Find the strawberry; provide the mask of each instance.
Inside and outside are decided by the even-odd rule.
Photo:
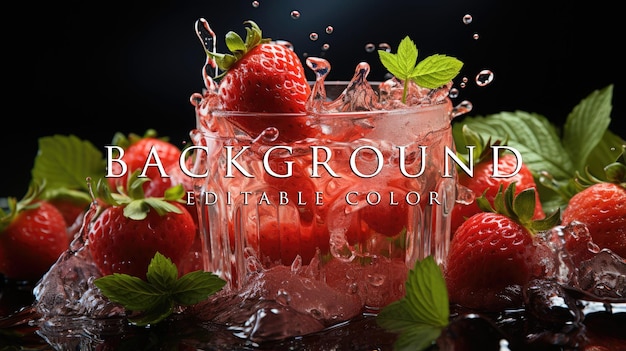
[[[9,198],[9,214],[0,209],[0,272],[7,278],[20,280],[37,281],[69,246],[69,239],[66,229],[67,225],[60,211],[47,201],[37,199],[38,187],[32,186],[24,198],[18,202],[13,198]]]
[[[593,242],[601,249],[608,248],[626,260],[626,164],[622,159],[604,168],[608,177],[606,182],[593,177],[589,183],[583,185],[584,188],[570,198],[567,205],[562,214],[562,225],[569,225],[575,223],[581,223],[586,226]],[[579,184],[582,179],[578,179]]]
[[[463,126],[463,134],[467,140],[472,140],[476,146],[475,152],[480,156],[474,158],[474,166],[473,175],[471,176],[464,172],[459,172],[458,179],[458,183],[472,191],[475,197],[483,196],[492,204],[501,184],[506,189],[511,183],[515,183],[515,188],[518,193],[530,188],[537,189],[537,185],[532,173],[526,164],[522,163],[521,167],[518,173],[511,177],[503,178],[497,178],[493,177],[494,171],[492,146],[498,146],[502,143],[499,141],[492,143],[488,141],[485,143],[480,136],[472,132],[467,126]],[[468,218],[474,214],[481,212],[477,203],[474,201],[469,204],[457,203],[453,209],[451,216],[451,232],[454,234],[458,227]],[[499,155],[497,166],[500,174],[512,174],[516,167],[518,161],[514,154],[504,153]],[[534,219],[540,219],[545,217],[539,197],[539,193],[535,191],[535,206],[533,216]]]
[[[269,127],[275,127],[278,131],[278,139],[285,141],[299,140],[316,132],[303,114],[311,89],[306,79],[304,68],[296,53],[285,45],[262,38],[262,31],[254,21],[245,21],[249,25],[245,42],[234,32],[228,32],[226,43],[232,54],[220,54],[207,51],[207,55],[213,58],[220,69],[225,70],[221,77],[218,89],[218,98],[223,110],[232,111],[266,113],[271,114],[232,114],[228,119],[249,134],[255,137]],[[276,116],[275,113],[289,113],[294,115]]]
[[[186,260],[196,236],[196,227],[192,216],[179,201],[184,191],[182,185],[168,190],[163,198],[145,197],[140,183],[148,181],[144,178],[137,178],[138,170],[129,177],[128,193],[109,193],[107,187],[100,186],[103,201],[109,204],[91,224],[87,234],[87,245],[96,265],[104,275],[123,273],[145,279],[148,265],[157,251],[169,259],[179,266]]]
[[[535,190],[530,188],[516,194],[514,182],[502,193],[502,185],[494,201],[495,210],[484,196],[477,200],[484,211],[473,215],[458,228],[450,243],[450,249],[445,268],[445,275],[450,301],[469,308],[489,310],[500,310],[507,307],[518,307],[519,296],[511,296],[511,291],[545,273],[541,262],[542,250],[548,250],[546,246],[534,245],[534,235],[539,231],[551,228],[560,220],[558,211],[547,218],[540,220],[532,220],[535,197]]]
[[[157,138],[155,130],[148,130],[142,137],[131,133],[128,138],[119,133],[114,136],[113,144],[122,147],[124,153],[121,159],[127,166],[127,171],[122,177],[109,177],[107,179],[111,188],[115,190],[119,187],[125,188],[130,174],[136,170],[142,170],[148,161],[151,165],[146,169],[146,176],[150,181],[143,184],[145,196],[150,197],[162,197],[166,189],[170,188],[174,185],[171,178],[167,172],[173,167],[179,167],[179,159],[182,151],[175,145],[171,143],[165,138]],[[158,167],[154,164],[157,162],[155,158],[149,158],[152,147],[154,148],[161,164],[168,177],[162,176]],[[112,167],[111,174],[118,175],[122,173],[122,167],[120,163],[116,162],[112,162],[111,167]]]

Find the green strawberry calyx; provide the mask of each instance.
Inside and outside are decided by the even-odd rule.
[[[7,197],[7,211],[1,208],[0,209],[0,233],[4,231],[21,212],[39,207],[39,197],[45,187],[45,181],[41,184],[34,182],[28,187],[28,190],[24,197],[18,201],[16,197]]]
[[[464,163],[469,165],[471,159],[474,166],[481,163],[493,159],[493,153],[494,149],[493,146],[505,146],[508,144],[508,140],[499,140],[492,141],[491,136],[489,139],[485,140],[482,135],[473,130],[467,125],[462,125],[462,134],[463,140],[467,146],[475,146],[468,151],[472,154],[464,154],[457,151],[457,155]],[[498,148],[499,157],[505,152],[505,148]]]
[[[589,172],[588,168],[585,169],[585,176],[577,172],[575,177],[573,180],[576,190],[580,191],[594,184],[601,183],[611,183],[616,184],[626,189],[626,149],[624,149],[615,162],[613,162],[607,165],[603,168],[604,172],[604,178],[600,178],[595,176]]]
[[[549,230],[555,226],[560,222],[560,209],[558,209],[550,215],[542,219],[534,220],[533,218],[536,199],[534,187],[522,190],[516,196],[515,192],[516,184],[513,182],[504,189],[502,184],[501,184],[495,197],[492,206],[485,196],[486,191],[482,196],[476,199],[477,204],[482,211],[489,212],[498,213],[506,216],[523,226],[533,235],[541,231]]]
[[[143,220],[151,210],[155,210],[158,214],[162,216],[167,213],[182,213],[181,209],[173,204],[175,202],[183,203],[182,199],[185,193],[183,185],[179,184],[166,190],[163,197],[145,197],[143,189],[143,184],[151,179],[144,177],[139,177],[140,171],[136,169],[129,177],[126,190],[121,186],[117,188],[117,193],[113,193],[107,184],[102,181],[98,183],[98,192],[102,201],[106,204],[114,206],[124,206],[124,215],[128,218],[135,220]]]
[[[262,37],[262,32],[259,26],[253,20],[243,21],[250,26],[245,28],[247,34],[245,40],[241,38],[241,36],[234,31],[230,31],[226,34],[225,39],[226,46],[230,50],[232,54],[214,53],[205,48],[206,54],[213,59],[219,68],[224,71],[224,72],[214,78],[220,78],[239,60],[243,57],[253,48],[262,43],[269,43],[271,39]]]

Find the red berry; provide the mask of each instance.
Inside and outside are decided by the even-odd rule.
[[[526,165],[522,164],[520,171],[514,176],[507,178],[496,178],[492,177],[494,171],[491,159],[488,159],[475,165],[472,177],[461,171],[458,177],[458,183],[472,190],[476,198],[484,194],[485,198],[492,204],[501,184],[505,188],[512,183],[516,183],[516,194],[528,188],[537,188],[533,175]],[[468,218],[477,213],[482,212],[475,201],[468,205],[458,204],[453,208],[451,219],[451,232],[454,234],[457,228]],[[506,154],[499,157],[498,162],[499,171],[503,174],[512,174],[517,164],[517,160],[513,154]],[[536,200],[533,218],[538,219],[545,217],[539,197],[539,193],[535,191],[535,196]]]
[[[0,272],[8,278],[20,280],[36,280],[40,278],[69,246],[69,240],[66,228],[66,222],[61,213],[57,208],[46,201],[37,201],[34,207],[29,207],[18,212],[4,229],[0,231]]]
[[[157,251],[178,265],[185,259],[191,248],[196,234],[196,227],[190,214],[181,204],[171,203],[183,213],[168,212],[161,216],[154,210],[150,210],[145,219],[139,220],[132,219],[124,216],[124,206],[112,206],[105,209],[92,224],[88,234],[88,247],[95,263],[104,275],[116,273],[123,273],[138,277],[145,278],[148,266]]]
[[[600,249],[607,248],[626,259],[626,188],[613,183],[596,183],[583,190],[572,197],[562,214],[562,225],[567,225],[575,222],[579,222],[586,225],[592,238],[593,243],[599,246]]]

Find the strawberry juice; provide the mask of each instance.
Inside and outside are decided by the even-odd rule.
[[[431,254],[441,263],[446,257],[450,234],[450,213],[456,197],[456,176],[454,164],[446,161],[454,151],[451,128],[452,106],[445,90],[434,95],[419,97],[419,105],[402,108],[382,109],[380,88],[393,90],[394,81],[371,85],[361,76],[360,67],[352,81],[339,85],[318,80],[311,89],[324,97],[331,88],[342,92],[338,97],[310,102],[311,113],[281,114],[222,111],[212,106],[214,93],[209,86],[203,96],[195,95],[198,128],[193,134],[196,147],[196,174],[207,174],[197,180],[195,201],[199,205],[207,252],[206,269],[222,276],[230,289],[242,289],[250,279],[250,275],[280,267],[290,267],[291,274],[320,282],[342,294],[354,296],[360,308],[377,309],[403,296],[406,273],[419,260]],[[375,106],[357,106],[367,94],[376,99]]]

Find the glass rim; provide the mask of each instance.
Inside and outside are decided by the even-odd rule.
[[[355,118],[362,117],[371,117],[374,115],[382,114],[387,115],[402,114],[408,111],[430,111],[441,108],[442,106],[451,105],[451,101],[448,97],[440,101],[436,101],[429,104],[422,104],[391,109],[383,109],[363,111],[330,112],[324,111],[286,112],[254,112],[230,110],[225,110],[215,109],[210,113],[217,117],[242,116],[254,116],[259,118],[275,116],[283,116],[287,117],[291,116],[298,117],[302,117],[306,116],[317,117],[347,116]],[[351,81],[339,80],[325,81],[324,84],[327,87],[346,87]],[[383,82],[377,81],[367,82],[374,88]],[[307,81],[312,87],[315,81]]]

